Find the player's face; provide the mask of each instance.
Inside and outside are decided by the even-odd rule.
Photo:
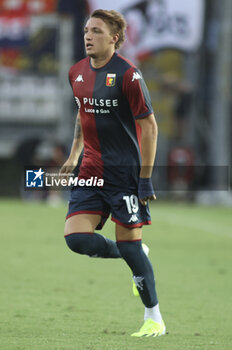
[[[93,17],[88,20],[84,29],[84,37],[86,53],[89,56],[95,59],[99,58],[103,56],[106,56],[111,53],[112,49],[114,50],[114,47],[116,38],[110,33],[110,29],[105,22],[98,18]]]

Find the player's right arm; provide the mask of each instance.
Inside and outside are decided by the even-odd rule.
[[[65,174],[69,173],[73,171],[77,165],[79,157],[83,148],[83,136],[80,119],[80,112],[78,112],[75,125],[74,134],[73,140],[69,156],[65,163],[63,165],[60,171],[61,174]]]

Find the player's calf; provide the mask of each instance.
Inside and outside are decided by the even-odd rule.
[[[144,305],[148,308],[151,308],[158,304],[157,294],[156,293],[154,275],[152,266],[142,247],[142,241],[119,241],[117,244],[121,254],[123,258],[132,270],[134,282],[135,282],[136,286]]]

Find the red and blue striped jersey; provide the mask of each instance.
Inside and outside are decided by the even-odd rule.
[[[140,118],[145,118],[153,112],[149,93],[141,73],[133,64],[115,52],[110,61],[104,66],[98,69],[92,67],[89,56],[71,67],[69,73],[69,78],[73,93],[79,109],[84,141],[84,153],[79,173],[79,178],[88,178],[92,176],[96,176],[104,179],[105,185],[121,188],[133,188],[137,187],[138,177],[141,163],[140,142],[140,127],[135,121]]]

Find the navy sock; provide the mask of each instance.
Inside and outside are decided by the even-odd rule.
[[[65,236],[66,242],[69,248],[73,251],[77,253],[87,255],[91,257],[114,258],[121,258],[121,255],[117,246],[116,242],[113,241],[99,234],[95,233],[72,233]]]
[[[127,263],[132,270],[133,276],[135,282],[141,298],[144,305],[149,308],[153,307],[158,304],[158,300],[155,287],[155,283],[153,269],[151,264],[148,258],[144,252],[142,248],[142,241],[118,241],[117,244],[122,257]]]

